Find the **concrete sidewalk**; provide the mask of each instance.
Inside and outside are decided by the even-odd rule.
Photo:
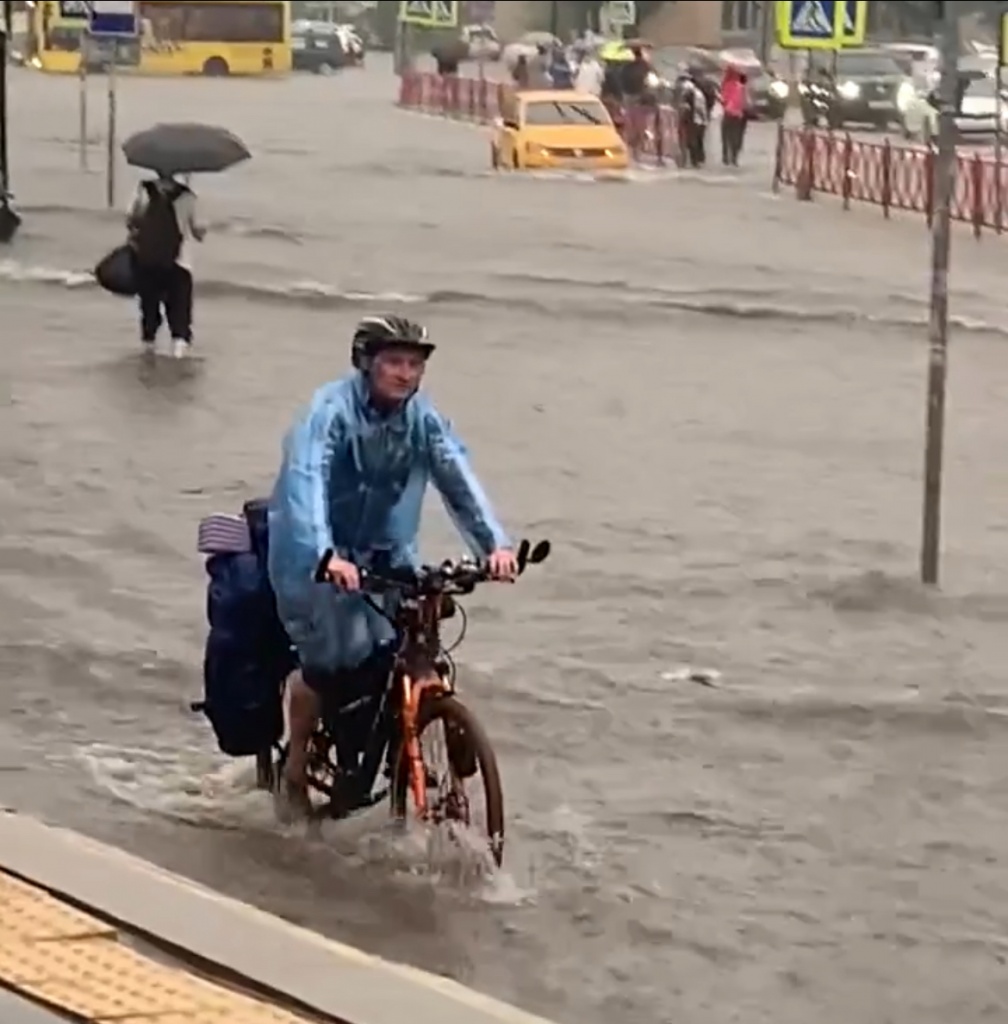
[[[143,1002],[146,1016],[185,1002],[201,1009],[221,1002],[226,994],[209,992],[207,982],[184,977],[185,963],[196,965],[202,974],[226,979],[257,995],[241,997],[247,1006],[244,1019],[295,1021],[314,1016],[357,1024],[400,1024],[406,1015],[420,1024],[549,1024],[543,1020],[481,995],[447,979],[388,962],[299,928],[82,836],[14,813],[0,814],[0,865],[12,894],[0,903],[10,913],[11,925],[0,929],[9,934],[10,955],[0,963],[0,981],[9,988],[37,990],[59,1006],[71,1006],[79,1019],[101,1020],[114,1016],[106,1008],[114,1006],[118,1017],[134,1016]],[[34,939],[49,938],[103,945],[96,953],[81,954],[61,972],[30,948]],[[162,979],[151,962],[124,951],[116,932],[140,938],[176,958],[180,967]],[[109,969],[86,993],[74,979],[82,977],[84,960]],[[275,1008],[270,1016],[265,1007],[279,1003],[296,1009],[292,1015]],[[260,1011],[250,1003],[266,999]]]

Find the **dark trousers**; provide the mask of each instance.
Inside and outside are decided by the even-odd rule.
[[[136,277],[141,319],[141,339],[147,343],[153,343],[162,324],[166,320],[173,339],[192,343],[193,281],[191,273],[184,267],[176,265],[169,268],[136,267]]]
[[[744,140],[748,119],[744,116],[726,116],[722,119],[721,131],[722,149],[722,161],[727,166],[737,166]]]
[[[707,125],[693,123],[687,127],[688,156],[690,165],[694,167],[703,167],[706,162],[706,145]]]

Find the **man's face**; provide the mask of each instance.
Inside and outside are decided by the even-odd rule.
[[[426,362],[423,354],[415,349],[392,347],[379,352],[372,361],[370,372],[370,379],[373,398],[380,404],[395,404],[405,401],[419,386],[423,378]]]

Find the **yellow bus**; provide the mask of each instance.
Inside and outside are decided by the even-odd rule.
[[[291,32],[291,5],[289,0],[141,0],[137,5],[141,31],[138,39],[120,41],[116,47],[117,67],[127,72],[161,75],[273,75],[289,73],[292,63]],[[100,70],[108,65],[113,52],[108,43],[88,38],[88,4],[83,0],[38,0],[28,4],[28,39],[25,52],[31,66],[53,73],[78,73],[83,56],[89,69]]]

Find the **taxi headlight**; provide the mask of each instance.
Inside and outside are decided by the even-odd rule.
[[[771,82],[768,90],[771,95],[779,99],[785,99],[789,93],[789,88],[787,83],[781,80],[775,80]]]
[[[857,99],[861,93],[861,87],[855,82],[847,81],[840,84],[838,90],[839,94],[843,99],[850,100]]]

